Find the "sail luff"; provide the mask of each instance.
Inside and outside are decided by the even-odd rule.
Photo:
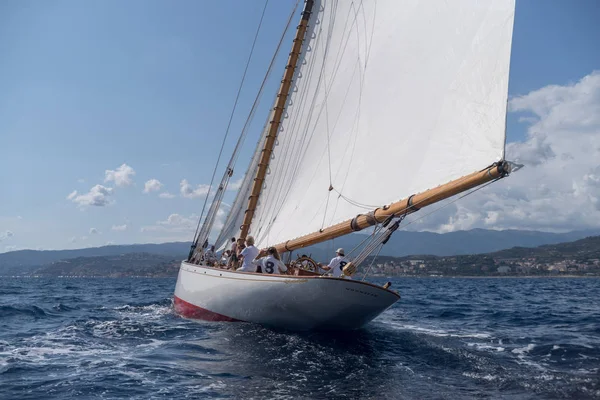
[[[502,161],[485,169],[409,197],[400,201],[378,208],[367,214],[360,214],[354,218],[342,222],[318,231],[274,246],[280,252],[291,251],[349,234],[383,222],[391,216],[398,217],[412,213],[420,209],[494,180],[504,177],[511,171],[507,162]]]
[[[297,28],[297,30],[285,69],[284,75],[278,92],[276,104],[273,110],[273,119],[271,120],[269,129],[259,163],[257,172],[248,201],[248,207],[245,213],[244,220],[241,227],[240,238],[245,239],[248,234],[250,227],[258,202],[259,197],[261,193],[273,150],[280,127],[294,75],[308,25],[313,6],[314,0],[306,0],[300,23]]]

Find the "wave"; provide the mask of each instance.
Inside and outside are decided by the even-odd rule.
[[[15,317],[27,316],[35,318],[42,318],[50,315],[43,309],[37,306],[33,305],[14,306],[0,305],[0,317],[4,318],[11,317]]]
[[[65,304],[61,303],[59,303],[52,307],[53,310],[61,312],[65,312],[77,310],[80,308],[76,306],[69,306]]]

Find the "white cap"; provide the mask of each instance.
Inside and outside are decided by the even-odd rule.
[[[343,255],[345,255],[344,249],[342,248],[338,248],[336,252],[337,253]]]

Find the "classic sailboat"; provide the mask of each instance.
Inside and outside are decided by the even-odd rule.
[[[291,271],[286,276],[232,271],[199,263],[236,161],[240,140],[196,236],[188,259],[182,262],[175,290],[174,308],[181,316],[216,321],[244,321],[295,330],[330,329],[354,329],[362,327],[400,299],[400,295],[391,288],[351,278],[368,256],[382,247],[407,215],[460,193],[464,195],[507,176],[513,164],[504,160],[509,67],[515,0],[431,2],[416,0],[368,0],[362,1],[306,0],[274,105],[238,193],[216,244],[224,248],[229,238],[255,237],[258,248],[272,246],[287,256]],[[341,278],[320,274],[313,259],[291,260],[292,251],[368,228],[372,229],[362,246],[347,255]]]

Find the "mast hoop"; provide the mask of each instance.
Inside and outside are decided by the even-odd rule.
[[[413,198],[415,197],[415,193],[408,198],[407,204],[408,206],[406,210],[408,211],[413,210],[411,211],[416,211],[420,210],[420,208],[413,204]],[[489,171],[488,172],[489,174]]]
[[[356,232],[361,230],[364,229],[360,227],[358,222],[358,218],[362,216],[364,216],[365,217],[367,222],[371,225],[376,225],[378,222],[374,215],[377,210],[375,210],[370,212],[366,214],[359,214],[351,220],[350,225],[351,229]]]

